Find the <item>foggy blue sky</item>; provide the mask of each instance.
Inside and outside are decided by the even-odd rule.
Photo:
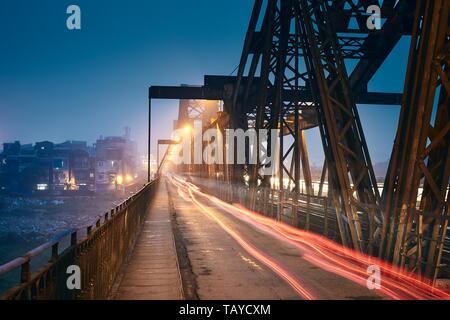
[[[171,0],[130,0],[126,1],[88,0],[27,0],[1,0],[0,8],[0,143],[16,140],[27,143],[43,140],[61,142],[68,139],[94,141],[101,135],[121,135],[125,126],[132,127],[132,135],[138,142],[143,152],[146,144],[147,110],[147,87],[153,85],[202,84],[204,74],[230,74],[238,63],[253,0]],[[399,108],[390,106],[386,107],[360,106],[360,112],[374,163],[385,161],[390,155]],[[409,39],[404,39],[383,67],[384,75],[375,77],[369,88],[374,91],[398,92],[402,90]],[[173,121],[177,115],[177,101],[159,101],[154,103],[153,124],[153,139],[169,137]],[[71,4],[78,4],[82,11],[82,31],[69,31],[66,27],[66,7]],[[320,164],[320,138],[312,132],[307,135],[312,163]]]

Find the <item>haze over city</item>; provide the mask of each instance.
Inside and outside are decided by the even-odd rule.
[[[147,88],[152,85],[203,84],[203,74],[231,74],[238,64],[253,1],[232,0],[223,2],[203,0],[193,1],[133,0],[124,5],[123,1],[78,1],[82,11],[82,29],[74,32],[65,28],[67,1],[46,0],[38,2],[19,0],[0,2],[1,71],[0,78],[0,143],[20,140],[23,144],[47,140],[57,142],[68,140],[85,140],[92,144],[99,136],[121,135],[126,125],[132,128],[132,138],[138,141],[140,153],[147,153]],[[360,106],[360,113],[374,163],[385,162],[390,156],[399,110],[398,106]],[[382,67],[380,73],[390,73],[389,77],[378,81],[376,76],[368,88],[373,91],[402,92],[409,42],[405,37]],[[172,129],[172,119],[177,119],[177,101],[160,100],[153,103],[153,141],[170,137]],[[320,166],[322,162],[321,141],[315,129],[306,133],[311,163]],[[379,130],[379,124],[383,124],[383,130]]]

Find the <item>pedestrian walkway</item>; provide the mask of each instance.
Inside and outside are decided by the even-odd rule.
[[[174,300],[183,299],[182,286],[177,260],[177,256],[171,224],[168,202],[168,195],[164,178],[159,184],[157,192],[149,210],[142,233],[139,237],[129,262],[125,269],[121,282],[115,295],[115,299],[120,300]]]

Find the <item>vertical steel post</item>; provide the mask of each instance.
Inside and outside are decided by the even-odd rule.
[[[152,99],[149,95],[148,114],[148,177],[147,181],[150,182],[151,180],[151,123],[152,103]]]

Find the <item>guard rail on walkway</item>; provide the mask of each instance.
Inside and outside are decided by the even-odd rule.
[[[18,278],[16,285],[6,292],[0,299],[22,300],[39,299],[106,299],[124,263],[129,255],[142,228],[149,205],[158,183],[157,178],[121,204],[99,217],[95,224],[76,230],[69,230],[58,235],[50,241],[30,251],[22,257],[0,266],[0,278],[15,274]],[[75,269],[80,270],[80,290],[71,288],[67,283]],[[44,258],[46,262],[34,271],[34,264],[39,264]]]

